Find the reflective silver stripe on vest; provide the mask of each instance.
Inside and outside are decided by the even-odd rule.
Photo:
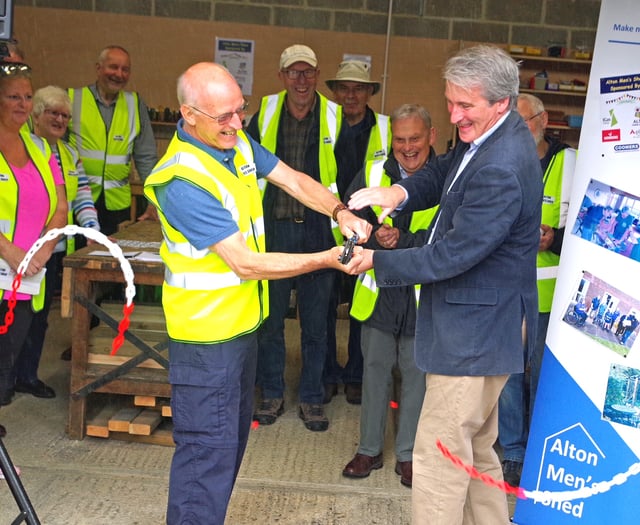
[[[103,160],[108,164],[112,165],[117,164],[128,164],[131,158],[131,154],[123,155],[105,155],[105,151],[101,150],[90,150],[85,148],[83,144],[83,138],[81,134],[82,110],[82,101],[84,93],[84,88],[73,89],[74,93],[73,99],[72,114],[77,124],[73,126],[77,130],[71,130],[74,134],[76,141],[76,146],[82,157],[93,160]],[[135,126],[137,111],[134,94],[131,92],[123,92],[124,97],[127,107],[129,122],[129,132],[130,142],[135,139]],[[106,140],[108,143],[108,130],[105,130],[106,136]],[[102,178],[100,177],[97,184],[100,184]]]
[[[339,106],[335,103],[331,101],[327,101],[327,110],[326,114],[327,124],[331,138],[331,143],[335,146],[337,138],[337,112]],[[335,192],[332,190],[333,194]]]
[[[200,259],[204,257],[210,253],[208,248],[197,250],[194,246],[187,242],[181,243],[174,242],[167,239],[165,239],[166,246],[170,252],[184,256],[193,259]]]
[[[118,180],[105,180],[104,183],[104,188],[105,190],[114,189],[122,187],[129,185],[129,180],[127,179],[122,179]]]
[[[537,280],[555,279],[557,276],[559,266],[550,266],[548,267],[541,267],[537,268]]]
[[[374,279],[368,273],[364,273],[359,276],[361,283],[361,285],[369,290],[374,294],[377,294],[378,287]]]
[[[179,152],[167,162],[160,166],[157,166],[154,171],[159,171],[173,165],[178,164],[193,170],[213,181],[216,185],[221,195],[221,201],[224,206],[231,214],[235,222],[239,224],[239,212],[233,196],[220,181],[209,172],[195,154],[187,152]]]
[[[384,173],[384,160],[380,160],[373,163],[370,168],[369,178],[369,182],[368,187],[380,187],[382,182],[382,178]]]
[[[167,284],[174,287],[190,290],[217,290],[234,286],[238,286],[243,282],[234,272],[227,272],[223,274],[217,273],[201,272],[173,273],[166,267],[164,278]]]
[[[256,238],[262,236],[265,232],[265,228],[264,219],[262,216],[253,220],[253,231]]]
[[[262,119],[262,127],[260,131],[260,136],[263,137],[265,136],[268,126],[275,113],[277,109],[279,95],[271,95],[266,98],[267,102],[264,108]]]
[[[386,155],[389,150],[389,124],[390,120],[389,116],[377,114],[377,123],[380,131],[380,135],[382,147]]]

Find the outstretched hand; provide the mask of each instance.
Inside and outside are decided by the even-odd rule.
[[[390,215],[406,198],[404,190],[399,186],[394,185],[389,187],[379,187],[363,188],[355,192],[351,197],[348,203],[350,209],[360,210],[368,206],[380,206],[382,210],[378,217],[378,222],[382,223],[386,217]]]
[[[337,217],[341,232],[345,238],[351,238],[355,233],[358,237],[358,244],[361,244],[367,241],[372,231],[372,225],[365,220],[358,217],[348,210],[342,210]]]

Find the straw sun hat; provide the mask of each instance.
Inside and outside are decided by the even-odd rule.
[[[373,87],[373,96],[380,90],[380,82],[371,81],[370,76],[370,71],[371,67],[369,63],[356,60],[346,60],[341,63],[336,74],[336,78],[332,79],[326,80],[326,85],[333,91],[335,83],[342,81],[353,82],[357,82],[372,85]]]

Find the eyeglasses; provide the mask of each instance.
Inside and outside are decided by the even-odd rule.
[[[49,109],[45,109],[44,112],[45,113],[51,116],[55,119],[60,118],[62,118],[62,120],[67,121],[71,118],[70,114]]]
[[[308,69],[302,70],[288,69],[282,70],[288,79],[293,80],[298,79],[302,74],[306,79],[310,79],[315,77],[317,73],[317,69],[313,69]]]
[[[31,71],[31,67],[26,64],[18,62],[0,62],[0,76],[9,76],[22,74],[25,75],[30,75]]]
[[[535,118],[536,118],[542,114],[544,112],[542,111],[539,112],[535,114],[530,117],[523,119],[525,123],[530,121]]]
[[[230,122],[235,114],[237,114],[241,121],[244,119],[246,112],[249,106],[249,102],[245,101],[243,105],[235,111],[221,114],[217,116],[213,116],[194,106],[189,105],[190,108],[217,122],[221,126],[226,124]]]

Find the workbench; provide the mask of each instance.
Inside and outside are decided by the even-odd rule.
[[[111,309],[98,307],[94,298],[96,285],[101,282],[124,283],[124,277],[117,259],[100,253],[108,249],[98,244],[92,244],[64,258],[63,265],[63,284],[61,300],[62,316],[71,318],[72,346],[69,411],[67,432],[71,439],[81,439],[85,436],[88,398],[95,393],[170,398],[168,375],[167,340],[149,343],[136,335],[135,308],[132,317],[131,328],[124,333],[129,352],[124,359],[122,355],[113,356],[113,364],[103,360],[97,363],[90,360],[90,322],[92,314],[100,319],[99,329],[103,331],[112,329],[112,335],[106,335],[110,339],[117,335],[117,327],[123,316],[124,301],[115,310],[112,303]],[[153,221],[144,221],[131,224],[113,235],[129,260],[134,273],[135,285],[162,285],[165,267],[157,255],[162,237],[160,223]],[[159,317],[158,321],[164,323],[161,307],[157,305],[155,311]],[[150,442],[149,436],[142,436],[139,441]],[[107,352],[104,359],[110,359]],[[119,315],[112,315],[119,310]]]

